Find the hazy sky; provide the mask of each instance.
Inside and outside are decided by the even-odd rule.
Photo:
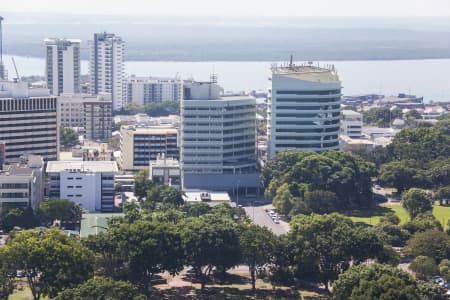
[[[0,11],[23,12],[55,12],[81,14],[155,15],[173,15],[194,16],[198,15],[237,16],[450,16],[450,0],[119,0],[0,0]]]

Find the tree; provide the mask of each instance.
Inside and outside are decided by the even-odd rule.
[[[147,195],[147,191],[151,188],[152,184],[151,180],[149,179],[149,175],[148,170],[140,170],[139,172],[134,175],[134,194],[139,198],[137,199],[142,200]]]
[[[170,204],[176,207],[180,206],[184,203],[183,194],[178,190],[172,187],[160,184],[153,184],[147,191],[146,199],[144,203],[143,207],[152,207],[155,203]]]
[[[287,215],[288,215],[293,205],[293,197],[289,189],[289,184],[285,183],[277,189],[276,195],[273,200],[273,204],[282,214]]]
[[[445,233],[441,231],[433,230],[429,230],[424,232],[418,232],[408,241],[406,246],[404,250],[405,253],[414,257],[423,256],[428,256],[434,258],[438,262],[445,258],[448,258],[450,253],[450,237]]]
[[[93,254],[90,250],[57,229],[52,229],[42,232],[27,230],[19,233],[15,233],[10,242],[2,249],[4,257],[6,257],[5,265],[10,274],[15,274],[16,270],[23,270],[29,287],[35,300],[40,299],[41,295],[45,295],[51,297],[55,297],[58,293],[64,289],[74,287],[83,282],[93,275],[93,267],[94,259]]]
[[[428,276],[434,275],[438,273],[438,267],[436,264],[434,259],[430,257],[420,255],[422,256],[417,256],[411,263],[409,267],[412,271],[416,273],[417,277],[424,279]]]
[[[380,222],[374,226],[373,225],[373,230],[382,241],[394,247],[403,247],[407,241],[410,237],[410,233],[405,229],[404,229],[399,225],[394,224],[386,222]]]
[[[416,162],[424,164],[440,157],[450,157],[450,136],[449,136],[442,132],[436,127],[418,127],[420,128],[408,129],[404,129],[396,135],[392,142],[388,147],[392,154],[394,159],[399,160],[415,160]]]
[[[205,214],[209,213],[211,210],[211,206],[206,203],[202,202],[197,202],[195,203],[185,203],[182,208],[182,209],[186,214],[189,217],[198,217]]]
[[[277,246],[277,240],[275,235],[270,230],[265,227],[261,227],[252,223],[244,223],[241,230],[239,237],[242,258],[242,262],[246,264],[249,268],[250,275],[251,279],[252,289],[255,292],[256,274],[264,272],[264,267],[266,267],[273,262],[275,250]]]
[[[414,219],[418,214],[433,210],[432,209],[432,204],[429,196],[426,191],[416,188],[412,188],[403,193],[401,203],[403,207],[407,210],[411,218]]]
[[[395,187],[400,194],[405,190],[417,186],[425,186],[425,174],[418,167],[414,166],[412,161],[394,161],[381,165],[379,172],[378,179],[384,184],[390,186]]]
[[[4,248],[0,248],[0,300],[7,300],[9,296],[13,293],[15,284],[14,283],[14,279],[15,273],[10,273],[8,269],[8,258],[6,255],[6,249]]]
[[[435,195],[435,197],[440,203],[441,206],[444,201],[446,201],[448,205],[450,202],[450,186],[446,186],[448,187],[439,188]]]
[[[172,275],[177,274],[183,267],[184,257],[181,237],[175,225],[167,222],[150,221],[139,219],[130,224],[126,223],[122,223],[110,225],[110,236],[114,249],[109,248],[109,243],[105,244],[107,251],[113,250],[110,256],[118,258],[123,264],[122,269],[125,279],[138,285],[142,291],[147,291],[149,285],[155,274],[166,271]]]
[[[336,194],[332,192],[319,190],[311,191],[312,192],[307,191],[304,196],[304,201],[306,205],[311,212],[322,214],[325,213],[330,213],[339,210],[340,208],[338,204],[339,203]]]
[[[443,229],[441,224],[431,212],[425,212],[427,213],[423,213],[419,214],[413,219],[406,223],[402,225],[402,228],[406,230],[411,234],[413,234],[417,232],[423,232],[429,230],[435,230],[442,231]]]
[[[214,214],[210,214],[195,218],[189,218],[180,224],[183,244],[185,250],[186,264],[191,265],[200,277],[202,290],[204,289],[206,282],[214,266],[220,270],[225,270],[236,265],[241,261],[240,252],[239,238],[236,225],[230,218],[224,217]]]
[[[32,228],[38,225],[38,221],[31,207],[23,209],[19,208],[15,208],[8,210],[2,211],[1,226],[7,231],[11,231],[15,226],[26,229]]]
[[[342,273],[349,268],[350,263],[357,264],[371,258],[376,258],[383,253],[383,244],[373,232],[352,222],[349,218],[333,213],[334,214],[322,215],[300,216],[294,219],[291,223],[291,229],[288,235],[288,239],[292,253],[294,270],[299,278],[303,277],[317,280],[323,283],[327,288],[329,283],[337,279],[338,275]]]
[[[363,111],[364,120],[366,124],[370,124],[381,127],[390,127],[390,124],[397,118],[403,117],[402,116],[402,111],[399,109],[392,109],[392,110],[388,107],[375,107],[367,111]]]
[[[61,222],[61,226],[72,226],[81,222],[82,214],[82,210],[79,204],[66,199],[61,199],[51,198],[41,202],[37,209],[37,214],[42,222],[47,225],[51,225],[55,220],[59,220]]]
[[[278,154],[266,164],[262,172],[262,180],[267,187],[265,195],[272,199],[274,204],[283,210],[284,214],[288,214],[293,207],[298,211],[302,211],[302,204],[308,210],[304,197],[306,192],[322,191],[334,193],[336,197],[329,197],[333,194],[326,194],[328,200],[334,200],[329,205],[340,210],[354,208],[369,207],[372,203],[371,178],[375,173],[375,166],[356,155],[341,151],[331,151],[323,153],[306,152],[289,150]]]
[[[73,146],[79,143],[79,139],[78,134],[73,128],[69,128],[65,127],[67,128],[61,128],[60,133],[60,141],[61,145],[68,147],[69,146]]]
[[[74,288],[67,289],[58,294],[55,300],[74,300],[97,299],[117,299],[140,300],[146,300],[145,296],[139,293],[137,288],[130,283],[125,281],[115,281],[109,278],[103,277],[95,277]]]
[[[438,269],[439,267],[439,273],[445,280],[449,281],[450,279],[450,260],[448,259],[443,259],[439,264]]]
[[[436,285],[430,286],[429,285],[423,286],[419,284],[405,272],[395,267],[377,264],[371,265],[361,265],[353,266],[346,272],[340,275],[338,279],[334,282],[333,289],[333,295],[334,299],[339,300],[379,299],[387,299],[422,300],[427,299],[432,300],[437,300],[444,299],[438,291],[437,298],[434,297],[439,289]]]

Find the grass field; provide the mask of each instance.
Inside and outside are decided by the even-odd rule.
[[[365,211],[350,212],[348,215],[354,222],[362,222],[373,225],[377,224],[382,216],[390,212],[394,212],[400,219],[402,225],[410,220],[407,212],[399,203],[395,203],[391,204],[386,203],[378,206],[377,208]],[[447,226],[447,224],[450,219],[450,207],[435,205],[433,209],[433,214],[436,218],[442,225],[445,229]]]

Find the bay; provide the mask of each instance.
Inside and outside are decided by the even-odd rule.
[[[368,93],[374,93],[386,95],[395,95],[399,93],[407,93],[425,97],[425,101],[450,101],[450,59],[431,59],[427,60],[396,60],[348,61],[320,62],[321,65],[334,64],[340,76],[344,88],[342,93],[349,95]],[[263,90],[267,89],[269,85],[270,67],[274,62],[256,61],[213,61],[191,62],[155,61],[126,61],[126,74],[134,74],[140,76],[179,76],[184,79],[193,78],[200,81],[209,80],[211,73],[217,74],[219,83],[227,91],[240,91]],[[20,76],[43,75],[45,71],[45,59],[39,58],[14,56],[18,70]],[[4,55],[3,59],[9,74],[9,78],[15,77],[15,72],[12,64],[10,55]],[[88,74],[88,61],[82,61],[82,74]]]

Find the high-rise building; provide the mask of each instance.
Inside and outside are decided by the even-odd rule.
[[[30,89],[26,82],[22,82],[0,81],[0,141],[6,142],[6,160],[18,159],[21,156],[28,154],[40,155],[46,160],[54,160],[58,159],[59,153],[59,124],[58,97],[49,95],[48,89],[38,88]]]
[[[85,138],[88,140],[97,141],[95,140],[106,141],[111,137],[112,119],[112,104],[110,94],[100,94],[95,96],[83,94],[62,94],[60,97],[60,111],[61,127],[80,127],[84,129]]]
[[[2,36],[2,21],[4,20],[3,17],[0,16],[0,80],[6,80],[7,78],[7,73],[3,63],[2,56],[3,46],[2,48],[3,43]]]
[[[185,97],[181,103],[181,153],[182,184],[185,189],[201,189],[233,191],[239,189],[245,190],[249,193],[255,193],[259,186],[258,177],[256,171],[256,102],[255,98],[243,95],[220,96],[221,87],[213,82],[191,82],[185,83],[184,92]]]
[[[290,149],[320,151],[339,149],[339,137],[341,113],[341,82],[333,66],[326,68],[317,67],[310,64],[298,66],[291,63],[284,66],[272,66],[272,85],[268,109],[268,135],[269,139],[268,152],[268,157],[272,159],[279,151]]]
[[[89,69],[90,77],[91,93],[95,95],[101,93],[110,93],[112,98],[113,108],[115,110],[122,110],[126,104],[126,98],[124,76],[124,61],[125,43],[121,37],[115,35],[115,34],[103,32],[105,33],[96,33],[93,40],[89,41],[90,53],[90,60]]]
[[[169,101],[181,101],[182,97],[183,85],[182,80],[177,78],[148,77],[140,77],[132,76],[127,79],[127,103],[133,103],[141,105],[144,105],[148,103],[155,103]]]
[[[69,39],[49,38],[44,40],[46,48],[46,77],[47,85],[52,95],[59,95],[63,93],[80,93],[80,50],[81,40],[75,39]]]

